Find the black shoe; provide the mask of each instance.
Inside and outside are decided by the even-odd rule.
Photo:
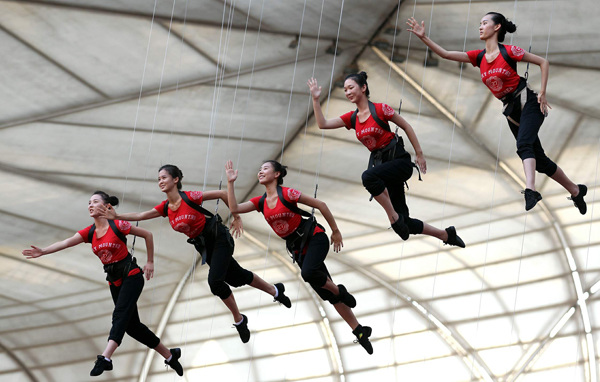
[[[356,307],[356,301],[354,297],[348,292],[344,285],[340,284],[338,286],[337,284],[339,291],[339,296],[340,302],[344,303],[348,307],[352,308]]]
[[[243,343],[247,343],[249,341],[250,337],[250,332],[248,328],[248,317],[242,314],[242,321],[239,325],[235,324],[234,325],[235,329],[236,328]]]
[[[102,374],[105,370],[109,370],[107,371],[113,370],[113,366],[112,361],[107,361],[103,355],[98,355],[93,368],[90,373],[90,376],[98,376]]]
[[[366,350],[368,354],[373,354],[373,349],[372,345],[369,340],[370,334],[371,336],[372,331],[371,327],[359,325],[352,333],[358,338],[353,343],[359,343]]]
[[[453,245],[458,247],[465,248],[465,244],[461,238],[456,234],[456,230],[454,226],[449,227],[444,230],[447,232],[448,236],[447,240],[443,242],[446,244]]]
[[[527,188],[521,192],[524,196],[525,200],[525,210],[528,211],[532,209],[537,203],[538,201],[542,200],[542,197],[540,193]]]
[[[568,197],[568,199],[573,201],[574,204],[582,215],[586,214],[587,210],[587,206],[585,200],[584,202],[584,197],[587,193],[587,188],[585,185],[581,184],[579,186],[578,184],[579,190],[578,196],[574,196]]]
[[[183,376],[183,368],[179,361],[178,360],[180,359],[181,355],[181,349],[179,348],[174,348],[169,350],[172,356],[170,361],[164,361],[166,365],[170,366],[179,376]]]
[[[404,219],[402,215],[399,215],[399,217],[391,226],[394,231],[404,240],[408,240],[410,234],[408,226],[405,224]]]
[[[274,302],[278,302],[288,308],[291,308],[292,304],[291,305],[291,300],[284,294],[285,288],[283,284],[278,282],[275,286],[278,292],[278,296],[274,298]]]

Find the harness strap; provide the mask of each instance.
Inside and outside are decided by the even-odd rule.
[[[389,132],[391,132],[391,128],[387,122],[383,121],[378,117],[375,105],[370,101],[368,101],[369,110],[374,120],[380,127]],[[351,129],[355,129],[358,110],[359,109],[356,109],[351,116]]]
[[[108,220],[109,226],[115,235],[126,245],[127,245],[127,239],[125,235],[118,229],[114,221],[115,220]],[[92,244],[93,237],[94,231],[95,233],[96,228],[95,224],[93,224],[88,233],[88,242]]]
[[[279,184],[277,187],[278,198],[281,203],[287,208],[291,211],[305,217],[310,217],[313,215],[308,212],[301,209],[295,205],[289,202],[284,198],[282,188]],[[258,211],[264,214],[264,205],[267,194],[265,192],[258,202]]]
[[[498,45],[500,53],[506,62],[516,73],[517,71],[517,65],[515,61],[509,56],[505,46],[503,44],[499,43]],[[478,67],[480,67],[481,62],[486,52],[486,48],[477,55],[477,59],[476,62]]]
[[[205,215],[210,218],[214,217],[215,215],[198,204],[190,200],[188,196],[183,191],[179,191],[179,194],[182,199],[188,206]],[[168,217],[168,209],[169,201],[167,200],[165,204],[163,214]]]

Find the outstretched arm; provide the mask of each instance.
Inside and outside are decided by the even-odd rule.
[[[338,228],[334,218],[326,203],[322,201],[312,197],[301,194],[298,201],[301,203],[317,209],[318,209],[326,220],[330,227],[332,231],[331,238],[332,243],[335,252],[339,252],[343,246],[342,237],[341,233]]]
[[[107,219],[113,220],[118,219],[118,220],[135,221],[139,221],[153,219],[161,216],[157,210],[153,209],[147,211],[134,213],[128,213],[118,214],[112,206],[108,205],[108,207],[101,205],[97,207],[101,216]]]
[[[144,265],[143,270],[147,280],[149,280],[153,277],[154,271],[154,249],[153,236],[151,232],[145,229],[136,226],[132,226],[130,232],[132,234],[136,236],[144,238],[146,244],[147,258],[147,263]]]
[[[547,115],[549,107],[551,110],[551,108],[548,104],[545,96],[546,90],[549,74],[549,61],[546,59],[531,53],[525,51],[522,61],[532,63],[540,66],[541,74],[541,87],[538,93],[538,103],[540,104],[540,108],[541,112]]]
[[[312,97],[313,103],[313,107],[315,118],[320,129],[333,129],[338,128],[346,126],[345,125],[342,119],[338,117],[331,119],[325,119],[324,115],[321,108],[320,102],[321,88],[318,84],[316,78],[310,78],[307,83],[309,87]]]
[[[456,51],[448,51],[436,43],[427,36],[425,34],[425,25],[423,20],[420,25],[414,17],[412,17],[407,21],[407,25],[411,28],[407,29],[407,30],[417,36],[426,45],[435,53],[442,58],[454,61],[463,62],[470,62],[468,55],[464,52]]]
[[[84,242],[82,236],[78,233],[69,238],[59,242],[54,243],[49,246],[45,248],[40,248],[35,246],[31,246],[31,249],[27,249],[22,251],[22,253],[26,258],[31,259],[36,258],[68,248],[79,244]]]
[[[407,136],[415,152],[416,156],[415,162],[419,167],[420,171],[425,174],[427,170],[426,160],[425,160],[423,152],[416,134],[412,126],[403,118],[396,112],[395,113],[391,120],[403,130]]]

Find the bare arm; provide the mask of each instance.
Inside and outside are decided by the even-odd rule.
[[[80,234],[76,232],[76,234],[69,238],[59,242],[54,243],[44,248],[40,248],[35,246],[31,246],[31,249],[27,249],[22,251],[22,253],[26,258],[31,259],[39,257],[69,248],[84,242],[84,240]]]
[[[425,174],[427,170],[426,160],[425,160],[423,152],[416,134],[412,126],[403,118],[396,112],[395,113],[391,120],[403,130],[407,136],[415,152],[416,156],[415,162],[419,167],[420,171]]]
[[[342,119],[338,117],[331,119],[325,119],[324,115],[321,108],[320,102],[321,88],[318,84],[316,78],[310,78],[307,83],[309,87],[312,96],[313,104],[314,115],[318,125],[320,129],[333,129],[338,128],[346,126],[345,125]]]
[[[464,52],[456,51],[448,51],[436,43],[427,36],[425,34],[425,25],[423,20],[420,25],[412,16],[407,22],[410,28],[406,30],[410,31],[417,36],[426,45],[435,53],[442,58],[454,61],[463,62],[470,62],[468,55]]]
[[[146,244],[147,258],[147,262],[143,269],[147,280],[153,277],[154,271],[154,249],[153,236],[151,232],[145,229],[136,226],[132,226],[130,232],[132,234],[136,236],[144,238]]]
[[[335,252],[339,252],[343,246],[342,237],[341,233],[338,228],[334,218],[326,203],[322,201],[312,197],[301,194],[298,201],[301,203],[317,209],[318,209],[326,220],[330,227],[332,231],[331,238],[332,243]]]
[[[239,237],[243,231],[243,224],[238,210],[232,210],[229,200],[227,191],[223,190],[214,190],[212,191],[207,191],[203,192],[203,199],[208,200],[221,199],[226,205],[230,210],[233,217],[230,227],[235,238]]]
[[[546,59],[531,53],[525,51],[522,61],[532,63],[540,66],[541,74],[541,88],[538,94],[538,103],[540,103],[540,108],[541,112],[547,116],[548,108],[552,109],[548,104],[545,96],[546,90],[549,74],[549,61]]]
[[[108,207],[102,206],[97,207],[102,217],[112,220],[118,219],[119,220],[134,221],[138,221],[147,220],[163,216],[157,210],[153,209],[143,212],[129,213],[118,214],[116,210],[109,205]]]

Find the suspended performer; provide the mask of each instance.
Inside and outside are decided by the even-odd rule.
[[[222,300],[233,315],[234,325],[243,343],[247,343],[250,338],[247,316],[240,313],[232,291],[229,286],[238,287],[248,285],[261,290],[273,296],[275,301],[291,309],[291,300],[284,294],[285,288],[283,283],[269,284],[254,273],[241,267],[233,257],[234,247],[234,241],[227,227],[223,224],[219,215],[215,215],[200,206],[206,200],[222,199],[228,205],[227,193],[223,190],[205,191],[181,191],[183,175],[180,169],[173,165],[165,165],[159,168],[158,177],[158,185],[168,198],[152,209],[144,212],[119,214],[109,206],[104,211],[105,216],[115,219],[134,221],[146,220],[161,217],[168,217],[171,228],[188,236],[188,243],[192,244],[202,256],[202,263],[209,264],[208,282],[211,292]],[[239,236],[242,226],[240,216],[234,213],[233,232]]]
[[[546,91],[549,69],[549,63],[546,59],[525,51],[520,47],[502,44],[506,34],[515,32],[517,27],[500,13],[489,12],[481,19],[479,29],[479,39],[485,41],[485,49],[463,52],[446,50],[425,35],[425,24],[423,20],[420,25],[413,17],[408,20],[409,29],[440,57],[459,62],[466,62],[479,67],[483,83],[488,87],[494,96],[501,100],[504,106],[503,113],[516,140],[517,152],[522,161],[526,180],[526,188],[523,192],[525,201],[525,211],[532,209],[542,197],[535,187],[535,171],[546,175],[561,185],[571,194],[570,198],[581,214],[586,214],[587,208],[584,198],[588,188],[582,184],[577,185],[571,181],[559,166],[546,156],[538,135],[539,130],[550,108],[546,99]],[[520,61],[537,64],[541,71],[541,89],[537,94],[529,87],[526,79],[518,75],[516,65]]]
[[[170,366],[179,376],[183,376],[183,368],[179,361],[181,354],[180,348],[167,349],[160,340],[147,326],[140,322],[137,306],[137,301],[142,291],[144,284],[144,273],[147,280],[153,277],[154,271],[154,247],[152,233],[144,229],[132,226],[129,222],[125,221],[104,218],[101,214],[102,207],[112,206],[116,207],[119,202],[117,197],[109,195],[102,191],[96,191],[90,198],[88,206],[89,215],[93,218],[94,224],[77,232],[74,236],[44,248],[33,246],[29,249],[23,250],[22,253],[26,258],[31,259],[63,250],[85,242],[91,244],[93,253],[98,256],[103,264],[110,290],[115,306],[112,317],[112,325],[108,339],[108,343],[102,354],[98,355],[90,376],[100,376],[104,371],[113,369],[112,355],[121,343],[125,333],[139,342],[156,351],[165,358],[165,364]],[[142,269],[137,265],[136,260],[127,250],[127,238],[128,233],[145,239],[147,254],[147,262]]]
[[[372,103],[369,99],[370,92],[367,81],[367,74],[363,72],[351,74],[346,77],[344,83],[345,94],[349,101],[357,105],[357,109],[332,119],[325,119],[319,100],[322,90],[314,78],[309,79],[308,84],[312,95],[315,118],[320,129],[334,129],[342,127],[355,130],[357,139],[371,151],[368,168],[362,173],[362,182],[365,188],[384,209],[393,229],[403,240],[407,240],[410,234],[423,234],[435,237],[447,244],[464,248],[465,244],[457,234],[454,226],[449,226],[443,231],[420,220],[410,217],[403,186],[412,175],[414,167],[425,175],[427,169],[426,160],[415,132],[410,124],[388,105],[381,103]],[[405,150],[402,138],[391,131],[388,121],[392,121],[404,131],[416,153],[415,163],[411,162],[411,155]]]
[[[265,195],[256,197],[240,204],[237,203],[234,190],[234,183],[239,172],[233,169],[233,164],[230,160],[225,165],[228,179],[228,197],[230,210],[234,213],[247,213],[255,210],[262,213],[268,223],[279,237],[284,238],[288,250],[300,267],[303,280],[309,284],[323,301],[329,301],[351,328],[356,340],[370,354],[374,353],[369,338],[372,332],[371,327],[360,325],[351,308],[356,307],[356,300],[342,284],[336,285],[333,281],[324,262],[329,250],[329,241],[323,226],[317,223],[312,215],[298,207],[298,202],[318,209],[326,219],[332,231],[331,240],[335,253],[343,247],[342,236],[331,212],[324,202],[306,195],[292,188],[282,187],[283,179],[287,173],[286,167],[276,161],[270,160],[263,163],[258,173],[259,183],[266,187]],[[306,215],[309,219],[302,219]]]

